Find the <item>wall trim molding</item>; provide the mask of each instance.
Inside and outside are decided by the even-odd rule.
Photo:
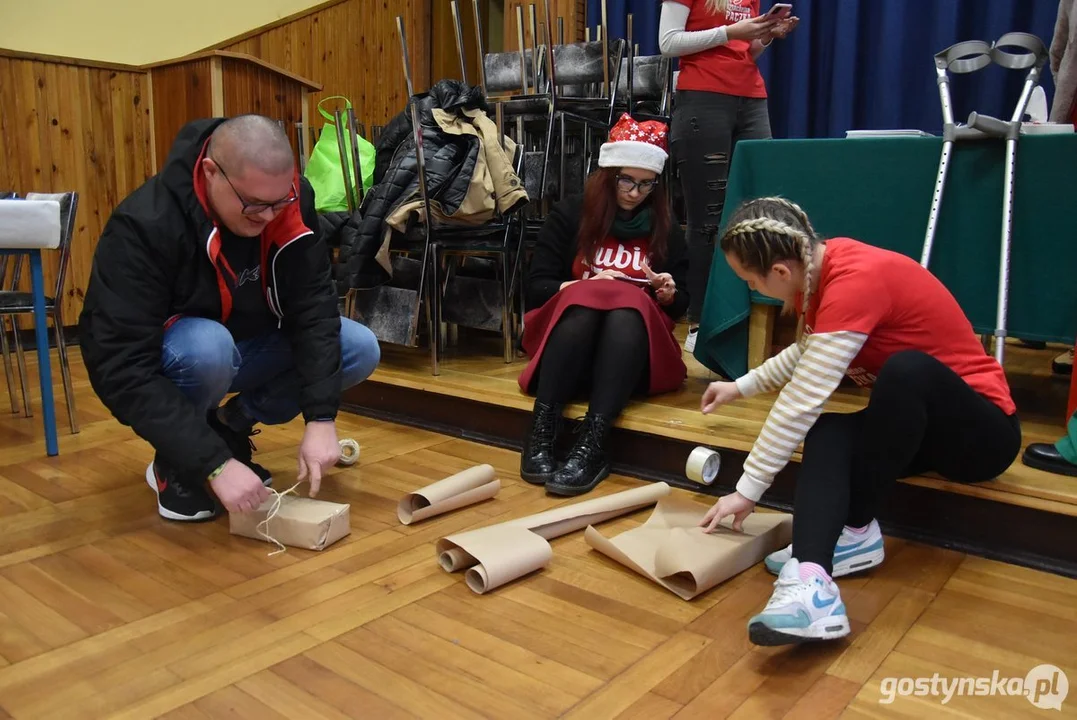
[[[67,65],[97,69],[115,70],[124,72],[147,73],[146,67],[142,66],[61,56],[15,50],[0,47],[0,57],[48,63]]]

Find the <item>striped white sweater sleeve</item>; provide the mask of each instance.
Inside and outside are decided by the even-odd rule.
[[[771,484],[776,474],[784,468],[819,416],[824,405],[838,386],[852,361],[856,357],[867,338],[865,334],[848,331],[808,335],[804,351],[798,357],[788,349],[761,367],[754,382],[767,384],[778,379],[791,361],[793,365],[790,379],[779,395],[743,467],[742,475],[735,488],[743,496],[757,503]]]
[[[800,345],[794,344],[784,349],[781,353],[769,359],[762,365],[736,380],[737,388],[743,397],[751,397],[760,393],[777,391],[787,383],[791,378],[802,353]]]

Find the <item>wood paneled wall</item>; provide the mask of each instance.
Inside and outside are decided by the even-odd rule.
[[[223,109],[225,117],[248,113],[257,113],[283,121],[293,145],[298,163],[298,152],[294,129],[298,123],[304,119],[303,104],[307,94],[303,86],[294,80],[259,65],[237,59],[225,57],[220,60],[222,68]]]
[[[435,1],[432,6],[431,77],[435,81],[446,78],[461,79],[460,58],[457,46],[453,16],[449,0]],[[479,84],[479,57],[476,39],[475,9],[472,0],[457,0],[461,23],[463,50],[468,81],[472,84]],[[488,37],[490,0],[479,0],[479,14],[484,31],[483,45],[490,52]]]
[[[20,193],[77,191],[80,199],[63,302],[64,325],[75,325],[81,308],[96,243],[113,208],[150,175],[150,114],[146,74],[138,69],[54,59],[47,60],[5,51],[0,57],[0,190],[12,190]],[[57,265],[56,253],[46,253],[46,282],[51,296]],[[22,275],[28,281],[28,266]]]
[[[209,57],[183,64],[152,69],[152,97],[154,121],[156,165],[158,170],[164,166],[170,148],[181,128],[192,119],[213,116],[211,88],[211,62]]]
[[[515,51],[519,48],[517,8],[522,10],[525,47],[534,47],[530,29],[530,6],[535,5],[536,27],[545,22],[545,9],[544,0],[504,0],[504,51]],[[549,0],[552,37],[555,43],[558,41],[557,30],[559,16],[563,19],[565,43],[581,42],[584,40],[585,17],[586,11],[585,0]],[[543,39],[540,33],[539,40]]]
[[[383,125],[406,107],[407,95],[396,17],[402,16],[407,37],[415,92],[421,92],[429,88],[432,27],[431,3],[449,0],[344,0],[285,23],[218,46],[222,49],[249,54],[323,85],[322,92],[312,94],[311,121],[319,131],[324,121],[314,109],[318,101],[329,96],[344,95],[352,102],[358,119],[365,124],[368,132],[373,124]]]

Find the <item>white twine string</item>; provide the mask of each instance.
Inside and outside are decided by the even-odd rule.
[[[286,546],[267,533],[269,521],[276,516],[279,511],[283,496],[290,494],[295,494],[295,489],[304,481],[299,481],[290,488],[283,492],[279,492],[272,488],[268,489],[273,493],[275,497],[272,505],[264,520],[259,523],[256,527],[256,531],[267,541],[277,545],[278,549],[267,554],[270,557],[286,551]],[[266,527],[266,531],[261,530],[264,524]]]

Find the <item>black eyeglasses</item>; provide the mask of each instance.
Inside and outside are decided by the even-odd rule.
[[[277,213],[293,203],[298,199],[298,193],[294,181],[291,186],[291,190],[290,195],[283,199],[271,202],[267,202],[251,203],[244,199],[232,183],[223,169],[219,162],[214,159],[214,163],[241,203],[243,207],[242,214],[250,216],[260,214],[270,209]]]
[[[641,181],[637,181],[630,177],[625,175],[617,175],[617,186],[620,191],[627,193],[631,192],[634,188],[644,195],[649,194],[658,184],[658,179]]]

